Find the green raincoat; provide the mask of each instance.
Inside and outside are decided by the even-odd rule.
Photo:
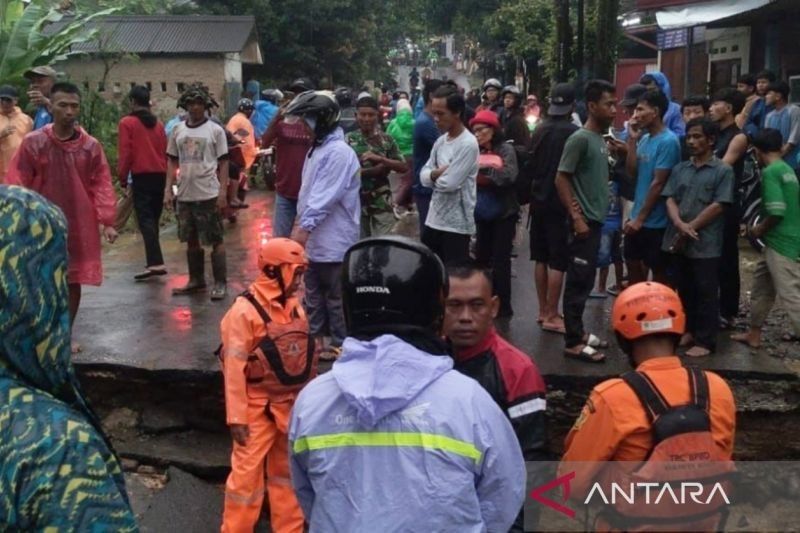
[[[41,196],[25,189],[0,185],[0,528],[4,531],[136,531],[137,527],[127,497],[121,468],[93,413],[83,397],[70,360],[70,336],[66,271],[66,221],[60,210]]]
[[[397,117],[392,120],[387,128],[387,133],[394,139],[398,146],[401,154],[405,157],[411,157],[413,149],[413,140],[414,120],[412,112],[408,110],[402,110],[397,113]]]

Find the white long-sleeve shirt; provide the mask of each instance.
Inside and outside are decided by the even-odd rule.
[[[439,137],[432,148],[431,155],[420,174],[421,185],[434,189],[425,225],[433,229],[460,234],[471,234],[475,233],[474,211],[477,197],[476,178],[478,171],[479,147],[477,141],[470,131],[465,129],[458,137],[451,139],[445,134]],[[431,173],[441,166],[448,166],[447,170],[434,182],[431,178]]]

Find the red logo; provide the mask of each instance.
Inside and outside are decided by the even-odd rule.
[[[568,502],[570,494],[570,481],[576,476],[576,472],[570,472],[552,481],[533,489],[530,494],[531,498],[573,519],[575,518],[576,512],[560,503],[545,497],[544,493],[560,486],[564,487],[562,494],[562,503]]]

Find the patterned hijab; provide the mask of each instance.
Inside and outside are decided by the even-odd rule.
[[[52,396],[84,415],[104,439],[110,452],[109,462],[116,462],[111,446],[104,434],[98,419],[85,400],[70,359],[70,330],[68,308],[66,222],[60,210],[37,193],[20,187],[0,185],[0,378],[5,377]]]

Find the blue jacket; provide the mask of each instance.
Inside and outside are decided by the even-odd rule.
[[[259,141],[266,131],[270,123],[277,113],[279,109],[277,106],[266,100],[259,100],[254,103],[255,109],[250,118],[250,120],[253,125],[256,137]]]
[[[298,208],[299,226],[310,233],[306,246],[306,255],[311,262],[341,262],[347,249],[359,239],[360,231],[360,162],[354,151],[344,140],[342,128],[338,128],[324,139],[320,146],[313,147],[305,162],[302,173],[302,183],[298,199]]]
[[[667,97],[669,101],[668,109],[663,121],[667,128],[680,137],[685,135],[685,124],[683,120],[679,104],[672,100],[671,86],[667,76],[660,72],[651,72],[647,74],[653,77],[661,90]]]
[[[406,531],[468,532],[507,532],[522,507],[525,489],[525,464],[511,424],[490,396],[478,383],[454,370],[452,358],[427,354],[392,335],[384,335],[369,342],[346,338],[342,356],[328,373],[315,379],[300,393],[293,410],[289,433],[292,482],[311,531],[383,532]]]

